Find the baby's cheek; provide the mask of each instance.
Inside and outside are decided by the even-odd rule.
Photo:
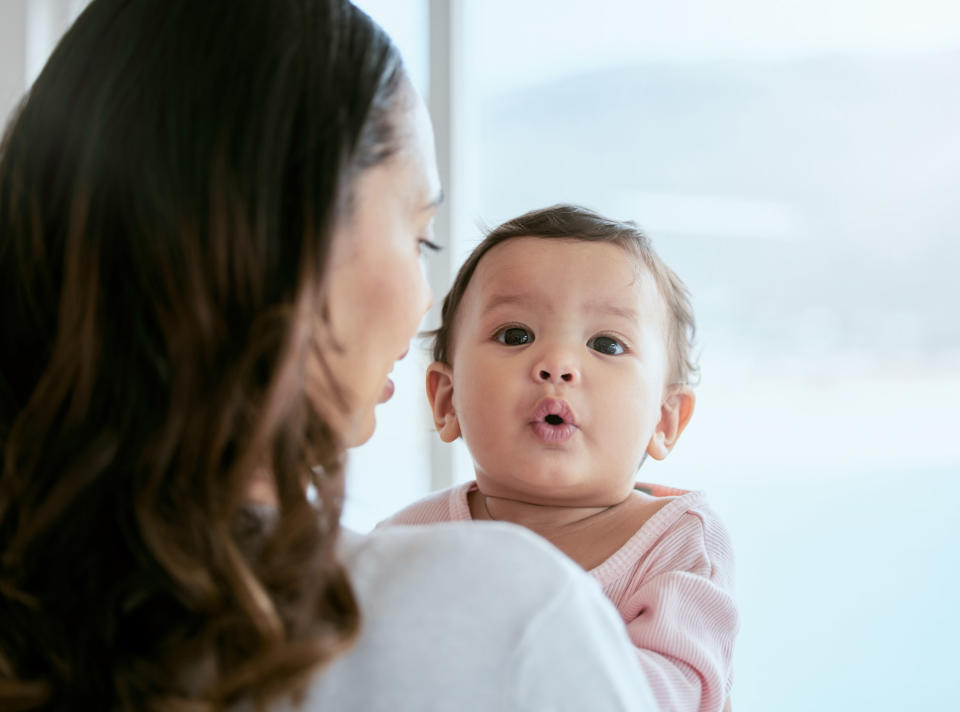
[[[609,424],[608,435],[609,455],[621,461],[621,466],[628,469],[634,469],[641,461],[654,431],[657,422],[647,408],[637,404],[633,412],[636,417],[622,417],[614,420]]]
[[[497,457],[499,450],[503,443],[503,428],[504,416],[497,408],[492,399],[483,397],[482,384],[475,383],[457,398],[455,393],[454,404],[457,413],[463,439],[477,462],[482,463]]]
[[[465,422],[462,418],[460,424],[462,437],[478,470],[488,473],[499,471],[499,451],[496,446],[497,439],[490,431],[489,425],[481,420],[467,418]]]

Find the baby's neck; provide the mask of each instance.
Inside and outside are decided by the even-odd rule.
[[[467,496],[472,519],[506,521],[526,527],[545,538],[587,570],[599,565],[623,545],[649,516],[642,502],[633,493],[621,502],[606,506],[553,506],[497,497],[488,497],[478,490],[471,490]]]
[[[580,526],[589,519],[609,510],[612,506],[564,506],[546,505],[499,497],[490,497],[477,490],[476,495],[479,512],[473,513],[475,518],[509,522],[526,527],[545,536],[549,533]]]

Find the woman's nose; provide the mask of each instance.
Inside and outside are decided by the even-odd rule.
[[[561,383],[574,384],[578,383],[580,379],[579,367],[572,355],[557,351],[546,354],[534,363],[531,375],[536,382],[557,384]]]

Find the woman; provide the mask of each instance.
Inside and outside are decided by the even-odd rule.
[[[345,0],[94,0],[63,39],[8,127],[0,156],[0,443],[0,708],[5,710],[104,709],[213,710],[235,705],[302,703],[313,709],[580,709],[643,709],[648,691],[631,665],[628,641],[595,587],[543,545],[513,528],[406,531],[349,542],[337,553],[344,449],[370,437],[376,405],[393,391],[387,373],[404,352],[431,298],[418,261],[440,196],[428,119],[387,36]],[[481,686],[458,671],[478,664],[488,673]]]

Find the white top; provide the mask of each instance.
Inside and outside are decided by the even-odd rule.
[[[424,527],[394,527],[363,536],[344,531],[343,558],[358,597],[362,618],[361,634],[355,646],[318,675],[309,688],[302,711],[370,712],[577,711],[636,711],[656,709],[646,679],[639,673],[635,653],[619,617],[594,580],[538,536],[511,524],[483,522],[438,524]],[[272,708],[276,712],[298,709],[288,703]]]

